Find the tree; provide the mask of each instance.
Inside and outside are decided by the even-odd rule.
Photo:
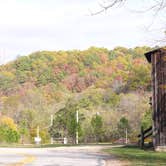
[[[1,127],[0,125],[0,138],[1,136],[0,141],[4,142],[13,143],[18,142],[18,141],[20,137],[18,132],[17,131],[10,128],[9,127],[9,126],[2,125]]]
[[[94,15],[99,14],[111,8],[118,6],[120,6],[128,2],[129,1],[131,0],[109,0],[107,1],[102,2],[104,3],[99,4],[101,9],[98,11],[90,14]],[[155,1],[157,0],[151,0],[149,3],[149,7],[146,9],[141,11],[143,12],[152,11],[152,9],[155,13],[156,16],[161,10],[162,10],[166,9],[166,0],[161,0]],[[145,3],[145,1],[142,1],[142,3]]]
[[[66,107],[62,109],[57,113],[56,113],[53,121],[53,125],[50,127],[49,132],[51,136],[55,138],[58,137],[67,137],[72,138],[72,142],[74,143],[75,142],[76,144],[76,131],[78,131],[78,135],[80,136],[82,135],[81,120],[83,120],[83,114],[79,114],[80,119],[78,123],[77,124],[76,116],[76,112],[78,109],[79,108],[75,105],[66,105]]]
[[[5,116],[2,116],[0,119],[0,124],[6,126],[7,126],[12,129],[15,130],[17,130],[17,125],[15,124],[13,119],[9,117]]]
[[[119,121],[118,117],[125,116],[132,125],[132,134],[136,136],[140,128],[142,116],[149,107],[148,102],[148,87],[151,79],[148,76],[150,72],[150,68],[145,61],[144,52],[151,50],[153,48],[139,47],[129,49],[122,47],[117,47],[113,50],[109,50],[102,48],[91,47],[90,49],[82,51],[77,50],[69,51],[45,51],[34,53],[28,57],[19,58],[15,61],[0,67],[0,110],[1,114],[10,117],[16,125],[17,131],[24,138],[24,142],[29,143],[36,135],[36,128],[40,125],[40,136],[46,139],[48,138],[47,128],[50,124],[50,115],[55,113],[54,120],[54,124],[50,130],[50,134],[54,137],[71,137],[75,142],[75,133],[78,127],[80,137],[79,142],[83,140],[87,142],[92,142],[95,137],[99,140],[110,140],[111,137],[115,139],[119,136],[117,132],[117,124]],[[92,127],[91,120],[95,112],[102,112],[102,118],[103,126],[101,132],[96,136],[95,135],[99,127]],[[76,122],[76,112],[79,108],[79,126]],[[83,120],[82,113],[86,116],[86,121]]]
[[[0,90],[6,90],[12,86],[14,86],[15,80],[15,75],[13,73],[7,72],[0,72]]]
[[[129,131],[130,130],[130,126],[128,121],[129,120],[124,117],[123,117],[119,120],[118,125],[118,130],[119,134],[121,137],[125,137],[126,130]]]
[[[21,138],[21,143],[24,144],[24,138],[27,133],[28,133],[28,129],[27,124],[25,120],[22,120],[19,124],[19,131]]]
[[[150,127],[151,125],[152,127],[152,109],[150,109],[145,112],[143,117],[141,123],[144,129],[144,130]]]
[[[140,9],[135,8],[131,10],[134,11],[138,13],[140,13],[151,12],[153,17],[152,22],[150,25],[152,25],[153,24],[156,17],[160,15],[163,16],[164,13],[166,9],[166,0],[150,0],[147,2],[142,0],[143,1],[140,1],[141,5],[142,3],[143,9],[142,8]],[[95,15],[100,14],[106,11],[111,8],[116,7],[122,6],[128,2],[130,2],[130,0],[106,0],[108,1],[104,1],[104,2],[99,4],[100,8],[99,10],[95,12],[91,12],[91,15]],[[148,7],[144,7],[147,5],[148,3]],[[135,6],[138,7],[138,5]],[[165,33],[166,31],[163,33]],[[164,25],[165,27],[165,24]],[[162,28],[163,30],[163,27]],[[165,43],[165,40],[164,41]]]
[[[77,124],[76,115],[76,111],[71,111],[73,112],[69,112],[68,115],[68,119],[66,125],[67,130],[68,134],[73,140],[73,142],[74,140],[76,144],[76,133],[78,130],[78,135],[81,136],[82,132],[81,126],[79,121]]]
[[[104,132],[103,127],[103,120],[101,116],[96,114],[93,118],[92,116],[91,123],[93,131],[93,133],[95,137],[96,142],[99,142],[101,139]]]
[[[65,109],[61,109],[58,113],[55,114],[53,121],[53,125],[50,127],[49,132],[50,134],[53,138],[64,137],[66,136],[66,116],[65,118],[64,113]]]
[[[5,116],[2,116],[0,119],[0,142],[7,142],[9,143],[18,142],[20,135],[19,137],[19,132],[17,130],[17,125],[14,123],[13,119],[10,118]]]
[[[149,90],[151,87],[150,69],[148,65],[142,64],[136,65],[138,64],[134,64],[131,68],[130,75],[128,78],[126,86],[126,88],[131,89],[135,89],[133,90],[140,89],[144,89]]]

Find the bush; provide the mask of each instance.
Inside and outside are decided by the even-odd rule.
[[[18,142],[20,137],[19,133],[15,130],[12,130],[14,129],[7,127],[9,126],[0,126],[0,140],[1,142],[14,143]]]

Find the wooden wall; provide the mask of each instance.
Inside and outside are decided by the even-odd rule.
[[[153,134],[154,138],[153,142],[155,147],[160,146],[166,146],[166,50],[162,49],[160,49],[156,51],[151,53],[152,72],[152,85],[153,93],[152,100],[153,106],[152,104],[153,110],[153,122],[154,120],[153,129]]]

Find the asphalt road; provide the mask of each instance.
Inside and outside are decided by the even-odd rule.
[[[100,152],[101,147],[85,146],[87,147],[69,147],[49,148],[0,148],[0,166],[104,166],[113,165],[111,166],[120,165],[115,159],[115,158]],[[113,162],[112,163],[111,165],[108,161],[109,161]]]

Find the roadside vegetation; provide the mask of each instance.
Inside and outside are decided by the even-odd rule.
[[[128,163],[133,166],[141,165],[152,166],[157,166],[161,165],[165,166],[166,164],[166,153],[164,152],[156,152],[152,150],[143,150],[136,146],[126,146],[122,147],[119,147],[111,148],[104,151],[114,155],[119,158],[119,159]]]

